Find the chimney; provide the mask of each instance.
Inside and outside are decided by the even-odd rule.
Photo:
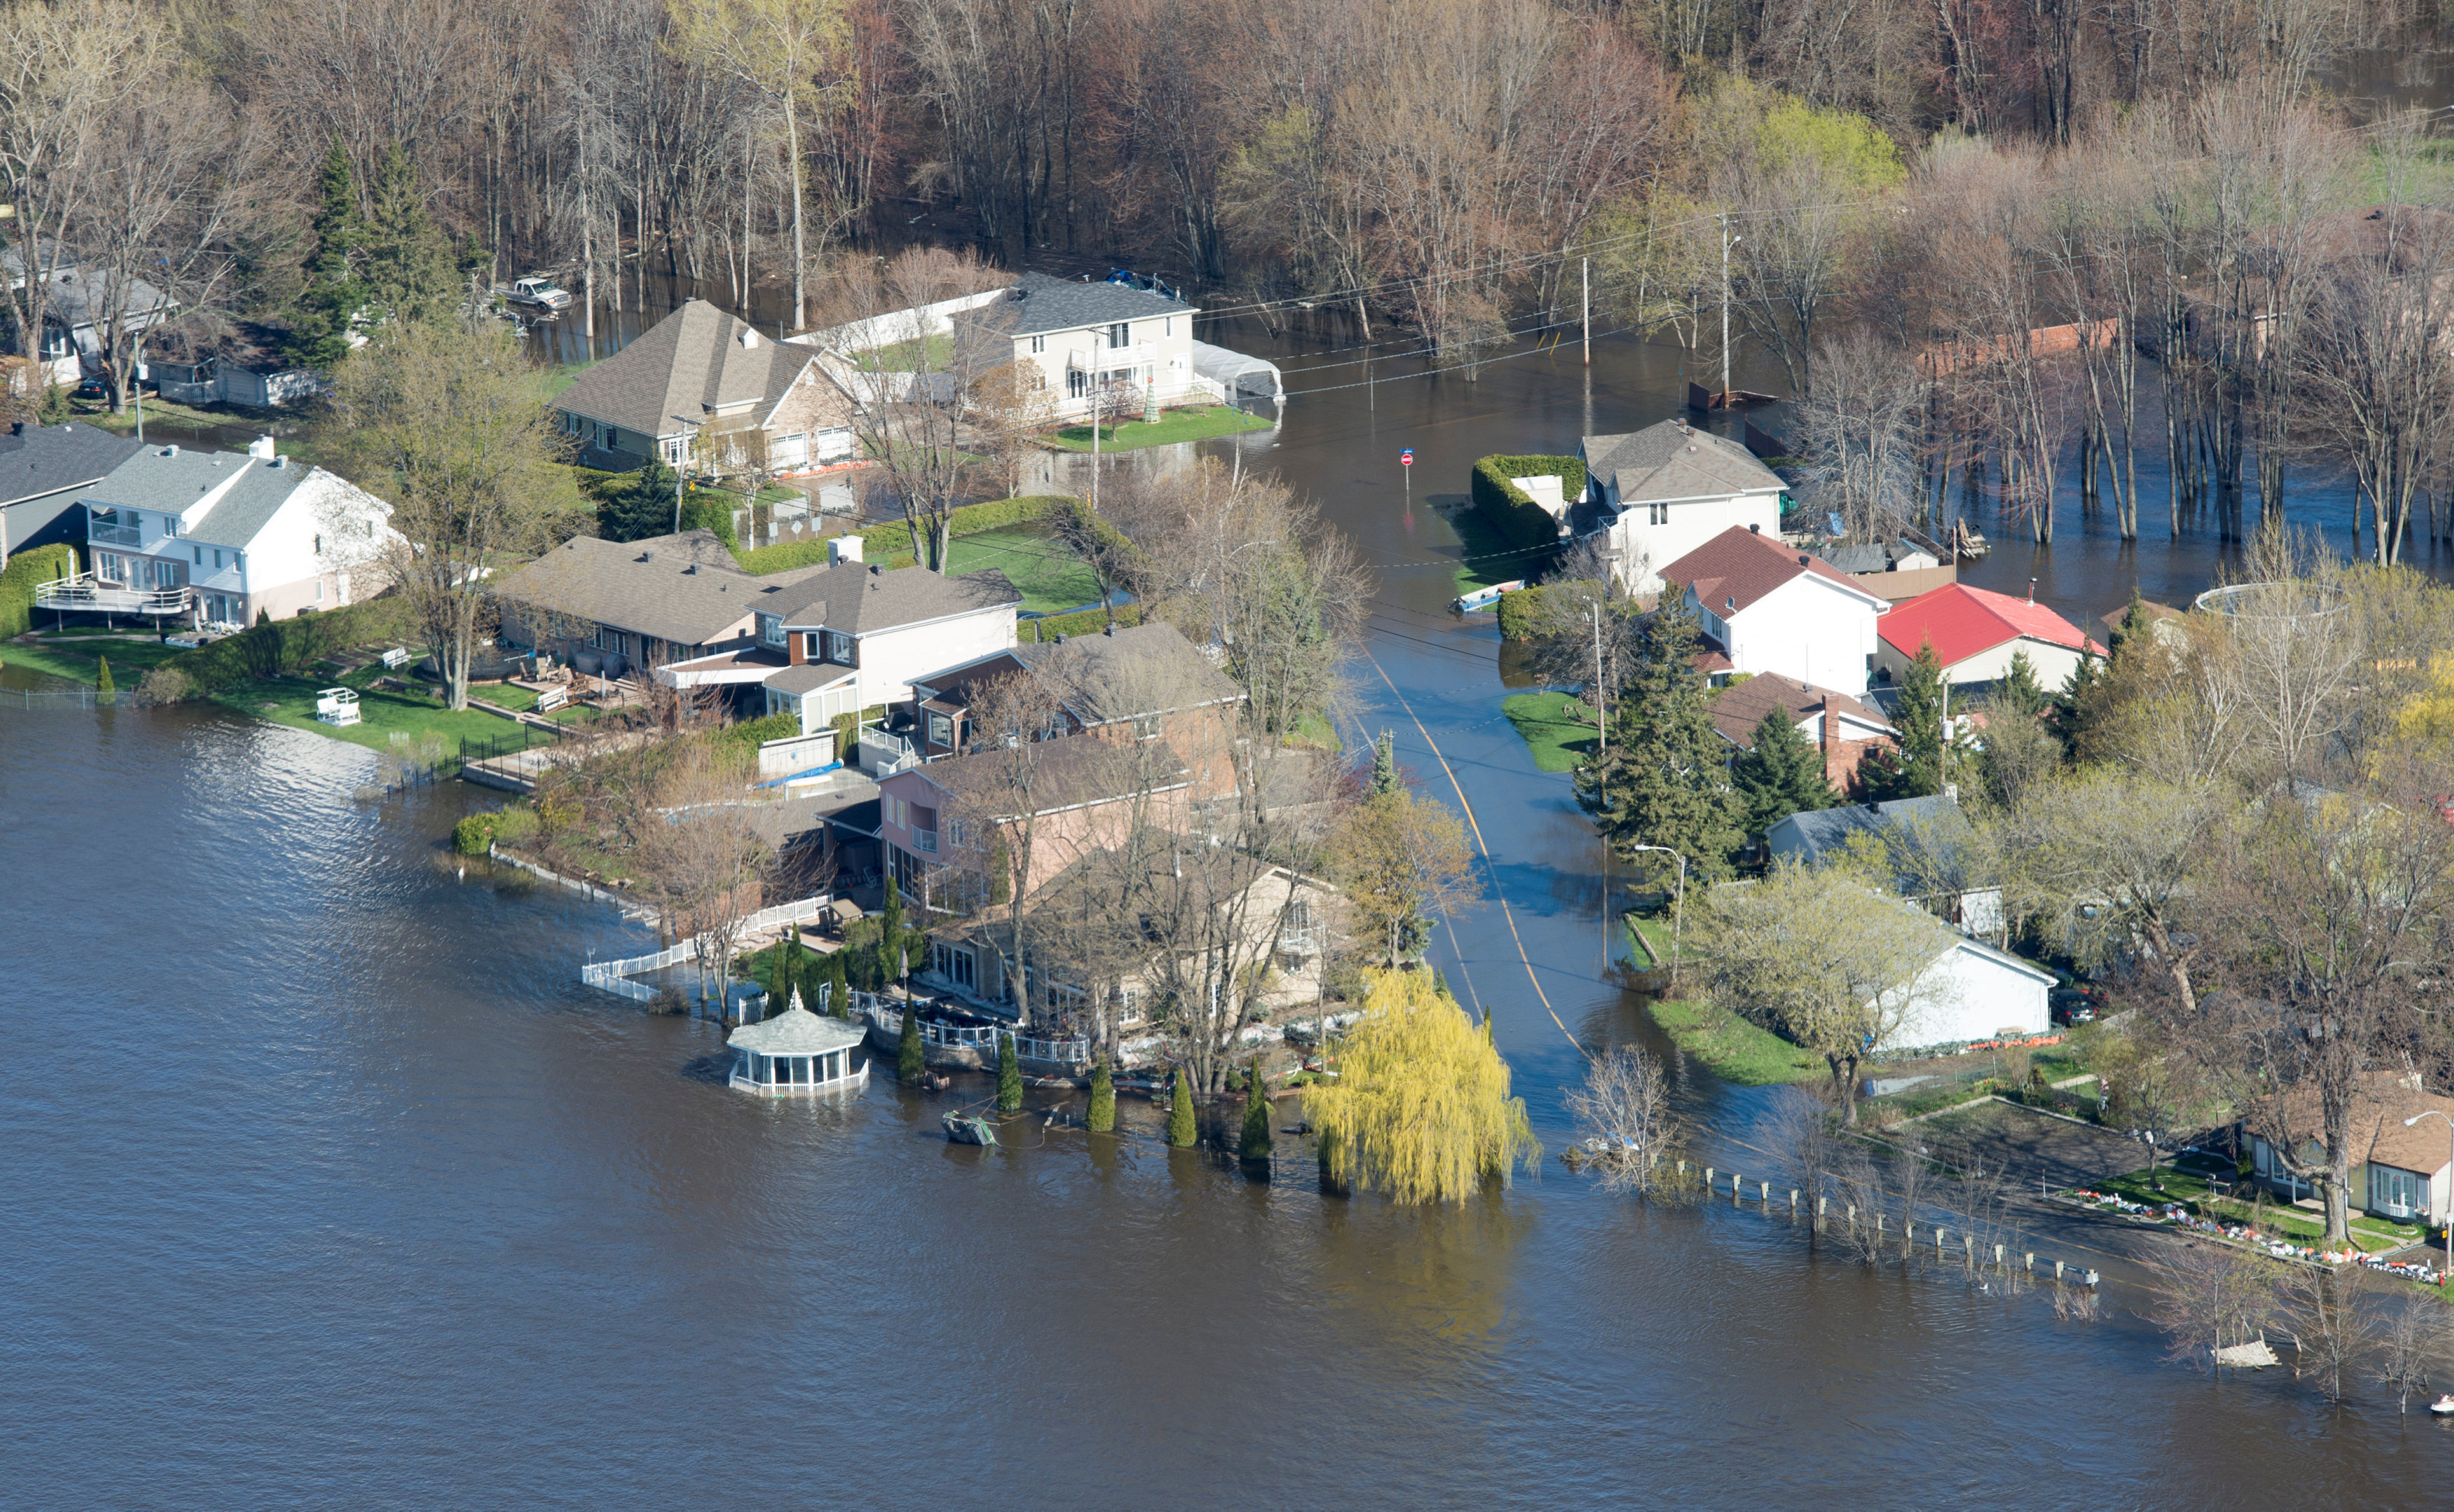
[[[247,449],[247,455],[251,459],[265,460],[269,461],[278,455],[273,436],[266,434],[250,443]]]
[[[1820,747],[1827,781],[1838,783],[1836,765],[1840,754],[1839,717],[1833,695],[1827,691],[1822,697],[1820,710]]]
[[[2037,581],[2036,577],[2030,577],[2028,589],[2027,602],[2034,604]]]
[[[1751,534],[1760,535],[1761,531],[1760,523],[1751,523],[1748,527]]]
[[[856,534],[846,534],[830,538],[828,542],[829,554],[828,558],[830,567],[848,562],[858,564],[862,561],[863,538]]]
[[[1112,623],[1105,626],[1101,633],[1107,637],[1114,638],[1116,631],[1116,627]]]
[[[740,346],[746,349],[755,348],[759,344],[759,338],[754,328],[745,326],[738,338]]]
[[[179,453],[179,448],[175,443],[163,448],[157,454],[164,458],[175,458]]]
[[[11,422],[10,432],[12,436],[22,435],[25,428],[25,423],[21,420]]]
[[[1055,638],[1055,644],[1061,646],[1066,643],[1067,637],[1064,632],[1058,632]]]
[[[869,564],[869,569],[870,573],[873,577],[882,575],[882,565],[876,564]]]

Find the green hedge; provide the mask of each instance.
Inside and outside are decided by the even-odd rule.
[[[950,534],[955,537],[974,535],[1049,518],[1073,506],[1075,501],[1067,495],[1025,496],[961,507],[951,512]],[[756,576],[825,564],[829,546],[823,540],[782,544],[734,553],[743,569]],[[859,532],[865,561],[890,567],[914,565],[910,527],[900,519],[868,527]]]
[[[374,643],[402,644],[411,637],[414,621],[404,600],[389,595],[343,608],[262,624],[241,633],[165,659],[160,667],[182,674],[191,692],[205,693],[245,679],[289,674],[340,652]]]
[[[538,826],[537,816],[533,808],[517,804],[501,809],[471,815],[456,823],[453,832],[453,847],[459,854],[483,856],[495,843],[513,844],[533,836]]]
[[[1020,621],[1017,626],[1018,636],[1035,641],[1052,641],[1059,634],[1077,636],[1100,633],[1108,623],[1106,611],[1098,607],[1058,615]],[[1139,604],[1126,604],[1116,607],[1116,624],[1121,627],[1139,626],[1143,617]]]
[[[1560,475],[1563,498],[1573,501],[1584,490],[1586,478],[1583,461],[1574,456],[1496,455],[1479,459],[1472,468],[1471,492],[1476,508],[1511,547],[1531,548],[1555,544],[1559,538],[1559,524],[1510,480],[1518,476]]]
[[[802,732],[799,716],[788,711],[728,725],[716,733],[715,740],[720,745],[732,746],[752,753],[762,743],[798,737]]]
[[[35,591],[38,585],[74,575],[79,569],[74,547],[62,542],[28,548],[10,557],[5,571],[0,571],[0,640],[25,633],[30,627]]]
[[[1535,638],[1546,589],[1539,586],[1504,592],[1499,600],[1497,614],[1503,640],[1518,641]]]

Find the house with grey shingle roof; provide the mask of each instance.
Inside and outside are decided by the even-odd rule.
[[[1015,361],[1033,363],[1054,393],[1056,412],[1068,417],[1088,414],[1095,390],[1106,390],[1113,404],[1156,403],[1162,406],[1214,396],[1197,379],[1193,330],[1197,307],[1156,291],[1116,282],[1076,282],[1026,271],[991,301],[958,318],[965,333],[1011,343]]]
[[[1639,594],[1659,589],[1661,569],[1733,526],[1779,538],[1782,481],[1740,444],[1674,418],[1631,433],[1584,436],[1579,450],[1587,467],[1591,500],[1599,507],[1623,579]]]
[[[619,470],[636,468],[654,455],[675,467],[687,460],[720,472],[760,463],[770,471],[788,472],[847,459],[855,451],[851,393],[839,380],[840,357],[809,345],[777,341],[703,300],[691,299],[616,353],[591,366],[554,401],[562,429],[580,444],[585,465]]]
[[[201,451],[173,445],[141,448],[74,495],[82,510],[88,571],[38,595],[37,607],[50,610],[145,616],[158,623],[247,626],[262,615],[276,619],[347,605],[372,587],[371,569],[386,534],[382,501],[330,472],[278,455],[269,435],[243,453]]]
[[[89,425],[70,423],[46,428],[17,421],[0,438],[0,566],[11,552],[52,543],[84,544],[86,516],[76,504],[76,491],[91,487],[142,448],[139,443]]]

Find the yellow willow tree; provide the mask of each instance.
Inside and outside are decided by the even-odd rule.
[[[1518,1161],[1534,1171],[1543,1149],[1531,1133],[1523,1101],[1510,1096],[1510,1070],[1487,1038],[1427,971],[1367,971],[1363,1016],[1338,1047],[1338,1080],[1304,1088],[1305,1116],[1318,1131],[1330,1179],[1345,1185],[1381,1190],[1399,1204],[1461,1201],[1492,1177],[1506,1180]]]

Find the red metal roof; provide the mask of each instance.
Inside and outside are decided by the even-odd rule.
[[[1878,633],[1884,642],[1906,655],[1914,656],[1921,644],[1930,643],[1943,666],[1952,666],[2020,637],[2033,638],[2049,644],[2103,654],[2104,648],[2044,605],[1956,583],[1904,602],[1877,619]]]

